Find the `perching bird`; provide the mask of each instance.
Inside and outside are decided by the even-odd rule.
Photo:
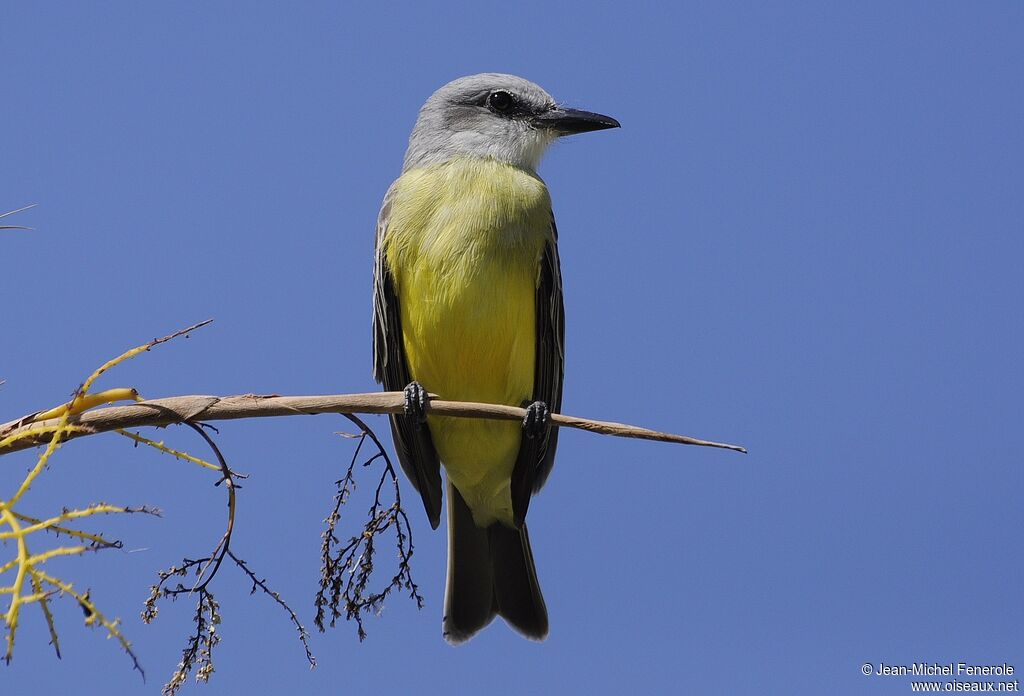
[[[453,644],[465,641],[499,615],[526,637],[540,641],[549,633],[547,612],[537,579],[525,521],[530,496],[542,486],[552,467],[558,430],[547,426],[549,413],[560,409],[563,371],[563,303],[556,231],[548,190],[535,171],[546,148],[560,136],[620,126],[614,118],[559,106],[543,88],[517,76],[489,73],[459,78],[438,90],[424,103],[410,138],[402,173],[386,193],[377,226],[374,286],[374,375],[388,390],[405,390],[407,413],[390,417],[395,445],[403,469],[420,494],[433,529],[439,524],[442,501],[440,463],[448,478],[448,564],[443,623],[444,637]],[[527,406],[524,423],[425,415],[427,392],[445,399]]]

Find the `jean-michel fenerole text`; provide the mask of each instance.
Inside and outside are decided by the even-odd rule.
[[[1006,663],[995,665],[974,665],[961,662],[953,663],[929,663],[921,662],[908,665],[902,664],[889,664],[881,662],[876,666],[875,674],[879,676],[911,675],[916,676],[1003,676],[1015,674],[1014,666]]]

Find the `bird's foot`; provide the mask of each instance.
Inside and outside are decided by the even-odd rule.
[[[426,412],[426,408],[428,400],[428,393],[419,382],[413,381],[404,388],[404,395],[405,399],[404,410],[406,416],[413,418],[414,422],[418,425],[425,423],[427,419]]]
[[[542,401],[535,401],[525,406],[526,412],[522,424],[523,431],[527,438],[531,439],[542,436],[545,434],[549,426],[550,416],[550,411],[546,403]]]

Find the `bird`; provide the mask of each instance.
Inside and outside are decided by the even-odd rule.
[[[548,614],[537,576],[526,523],[529,498],[541,488],[553,467],[558,429],[550,426],[550,414],[561,409],[564,359],[564,309],[557,235],[548,188],[536,171],[546,149],[562,136],[621,127],[615,118],[561,105],[543,88],[521,77],[497,72],[456,78],[433,93],[422,106],[410,137],[401,173],[386,192],[378,218],[375,247],[373,332],[374,378],[387,390],[404,392],[405,412],[389,416],[395,450],[404,472],[421,497],[431,528],[439,527],[442,504],[441,466],[446,475],[448,558],[442,627],[445,640],[462,644],[500,615],[512,628],[529,639],[543,640],[549,633]],[[447,417],[427,413],[429,396],[525,407],[523,422]]]

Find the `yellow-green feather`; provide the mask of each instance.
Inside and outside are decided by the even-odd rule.
[[[466,158],[405,172],[393,187],[383,250],[399,296],[404,347],[411,377],[442,398],[518,405],[532,398],[536,346],[535,307],[540,258],[546,242],[552,238],[550,199],[545,185],[535,174],[491,160]],[[520,424],[513,422],[435,417],[427,418],[435,446],[451,481],[462,494],[479,526],[498,520],[510,525],[512,517],[509,484],[520,441]]]

